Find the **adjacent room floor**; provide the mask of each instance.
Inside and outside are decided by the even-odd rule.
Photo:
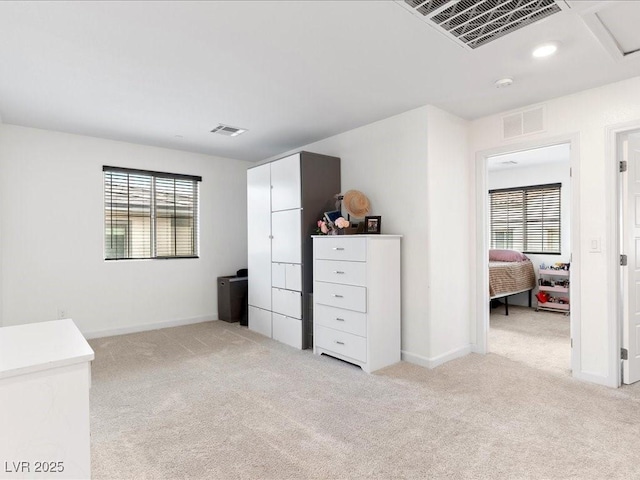
[[[640,385],[615,390],[578,382],[567,376],[549,373],[499,355],[470,355],[430,370],[404,362],[370,375],[347,363],[295,350],[230,323],[213,322],[90,341],[96,353],[91,394],[93,477],[97,479],[153,478],[244,479],[317,478],[548,478],[640,478],[640,428]]]
[[[571,375],[570,317],[562,313],[543,311],[536,312],[533,308],[510,306],[508,316],[504,316],[504,305],[491,310],[489,336],[489,351],[496,354],[531,367],[552,373],[564,375]]]

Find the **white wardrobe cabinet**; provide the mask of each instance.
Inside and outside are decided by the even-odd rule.
[[[360,235],[356,236],[314,236],[314,353],[325,354],[359,365],[365,372],[371,372],[400,361],[401,357],[400,342],[400,235]]]
[[[302,152],[249,169],[247,178],[248,220],[248,253],[249,329],[297,348],[311,348],[313,344],[313,332],[311,296],[313,289],[313,249],[311,236],[317,227],[317,221],[327,211],[335,209],[334,195],[340,192],[340,159],[308,152]]]

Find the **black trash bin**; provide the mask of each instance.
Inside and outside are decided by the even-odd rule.
[[[218,285],[218,319],[230,322],[235,322],[240,321],[243,325],[243,320],[246,316],[247,291],[248,277],[228,276],[224,276],[217,279]]]

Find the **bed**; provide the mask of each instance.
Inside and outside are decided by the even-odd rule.
[[[489,294],[491,300],[504,298],[505,308],[505,315],[508,315],[508,297],[519,293],[528,292],[528,302],[530,308],[532,305],[532,291],[536,286],[536,281],[535,272],[531,261],[525,256],[519,252],[508,250],[491,250],[489,257]]]

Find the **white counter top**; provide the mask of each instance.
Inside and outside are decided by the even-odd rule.
[[[94,352],[74,323],[71,319],[59,320],[0,328],[0,379],[93,360]]]

